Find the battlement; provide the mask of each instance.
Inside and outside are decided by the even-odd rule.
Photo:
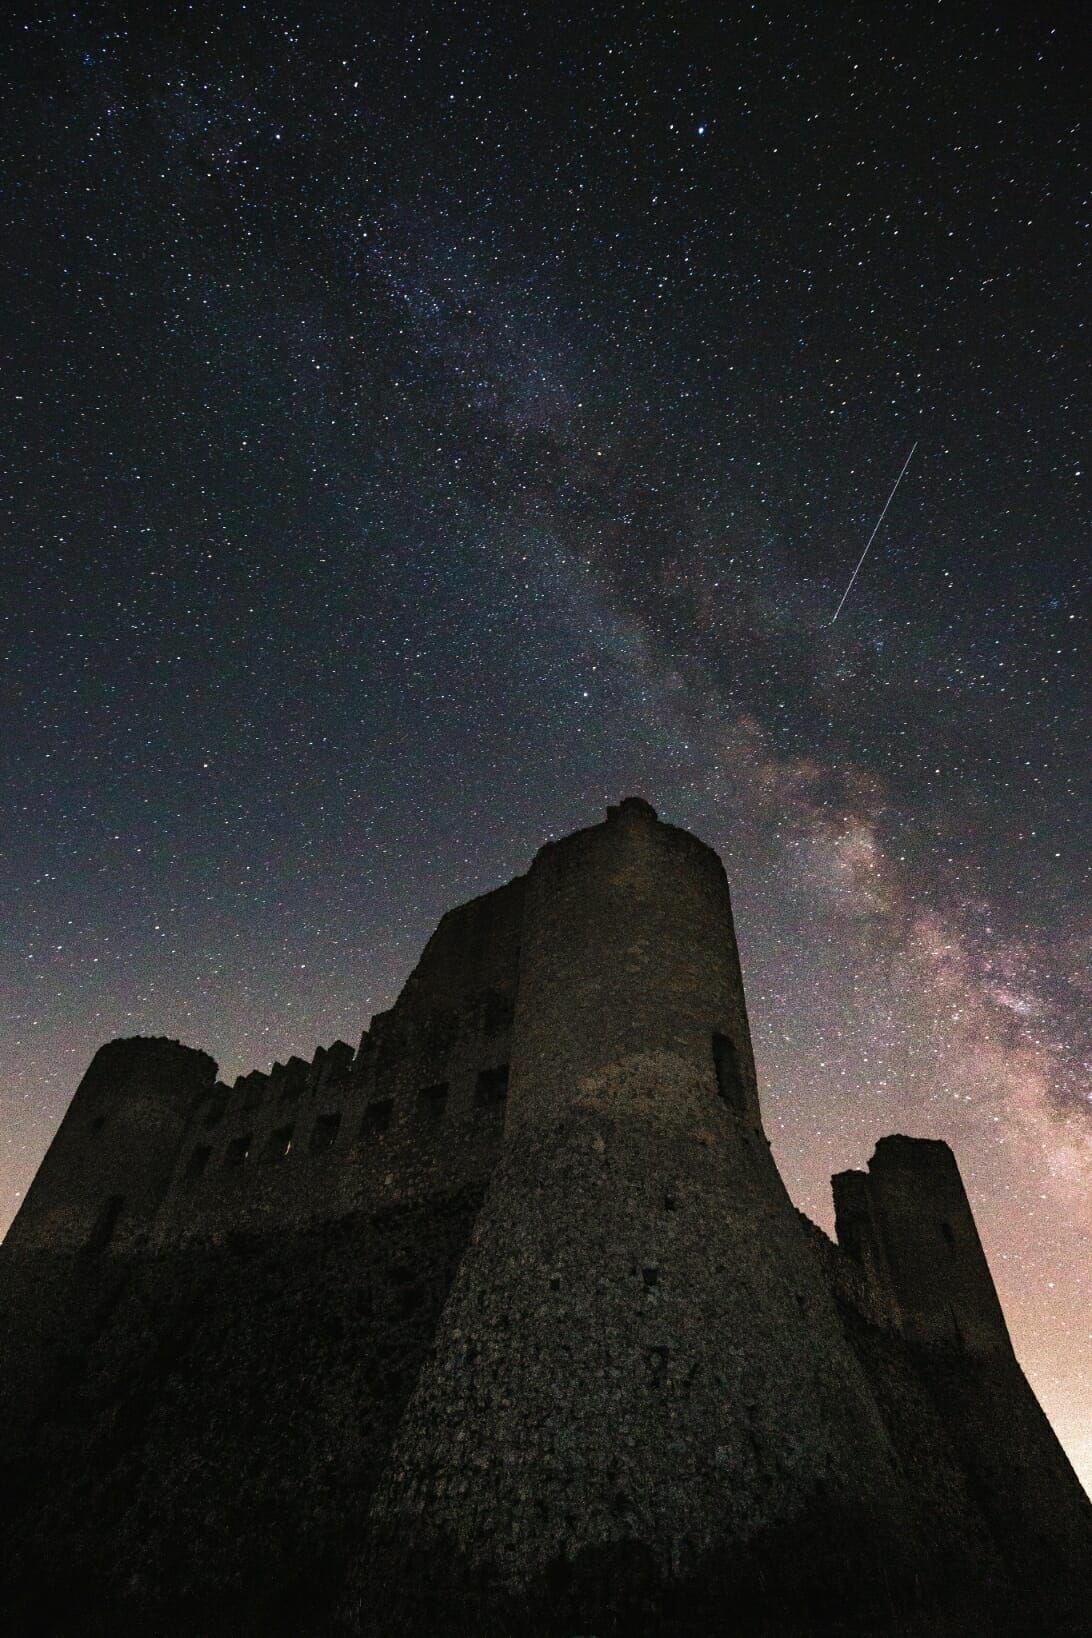
[[[484,1183],[497,1160],[503,1126],[512,1020],[517,985],[524,877],[445,914],[393,1007],[373,1017],[356,1050],[343,1040],[315,1050],[309,1063],[300,1057],[209,1089],[186,1134],[157,1231],[160,1244],[181,1237],[216,1237],[228,1232],[376,1211]]]
[[[345,1041],[316,1049],[310,1064],[295,1056],[266,1075],[241,1075],[231,1090],[217,1082],[198,1103],[183,1142],[157,1230],[157,1241],[203,1237],[377,1211],[484,1182],[498,1156],[506,1095],[512,1008],[504,997],[488,991],[458,1011],[425,1014],[402,1006],[374,1021],[355,1052]]]

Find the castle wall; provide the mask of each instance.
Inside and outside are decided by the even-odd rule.
[[[81,1631],[195,1634],[317,1630],[332,1617],[350,1550],[364,1532],[371,1493],[471,1233],[503,1130],[522,890],[519,881],[445,917],[393,1009],[373,1020],[357,1051],[343,1043],[223,1086],[201,1054],[201,1082],[182,1105],[160,1165],[149,1167],[138,1133],[111,1171],[87,1180],[87,1142],[104,1092],[103,1066],[129,1059],[127,1050],[103,1049],[73,1104],[54,1187],[44,1175],[21,1225],[21,1241],[34,1241],[33,1282],[50,1273],[47,1310],[61,1349],[33,1417],[28,1408],[0,1428],[0,1489],[15,1505],[0,1539],[0,1618],[11,1631],[64,1633],[80,1610]],[[150,1176],[163,1203],[148,1215],[144,1245],[120,1238],[76,1263],[47,1207]],[[44,1338],[29,1323],[35,1288],[13,1289],[10,1247],[0,1257],[0,1288],[18,1313],[28,1378],[40,1380]],[[154,1078],[129,1089],[157,1109],[167,1088]],[[145,1056],[154,1068],[163,1056],[154,1042]]]
[[[497,1158],[504,1118],[513,1007],[517,987],[523,879],[518,880],[444,916],[392,1010],[375,1018],[355,1053],[342,1042],[316,1053],[311,1064],[294,1058],[270,1074],[241,1077],[234,1088],[211,1087],[188,1127],[155,1235],[163,1246],[178,1238],[206,1238],[363,1212],[372,1213],[485,1184]]]
[[[363,1536],[370,1497],[473,1226],[481,1196],[456,1196],[269,1232],[171,1244],[130,1259],[107,1253],[116,1284],[82,1319],[68,1367],[48,1404],[18,1429],[0,1425],[0,1629],[27,1638],[227,1638],[316,1635],[332,1631],[347,1562]]]
[[[928,1541],[932,1575],[945,1588],[948,1611],[964,1609],[970,1632],[983,1623],[983,1607],[1010,1605],[1015,1595],[1002,1554],[949,1429],[911,1355],[891,1326],[889,1306],[877,1296],[859,1260],[832,1242],[822,1230],[799,1213],[807,1245],[836,1304],[844,1335],[859,1363],[881,1415],[900,1470],[911,1479],[912,1501],[921,1537]],[[967,1588],[969,1571],[974,1582]]]

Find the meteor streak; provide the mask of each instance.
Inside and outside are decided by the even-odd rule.
[[[908,455],[880,514],[830,623],[833,624],[837,619],[861,568],[899,485],[910,463],[920,440],[916,440]]]

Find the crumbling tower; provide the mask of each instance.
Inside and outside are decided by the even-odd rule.
[[[963,1352],[982,1357],[1012,1354],[1008,1331],[955,1159],[946,1142],[894,1135],[880,1140],[867,1172],[847,1171],[832,1178],[839,1244],[864,1267],[874,1300],[891,1328],[917,1347]]]
[[[906,1347],[927,1387],[976,1502],[1019,1585],[1038,1586],[1040,1614],[1057,1622],[1056,1631],[1082,1630],[1073,1587],[1076,1578],[1092,1596],[1090,1512],[1086,1497],[1016,1358],[955,1158],[945,1142],[894,1135],[880,1139],[866,1172],[846,1171],[832,1178],[839,1245],[862,1267],[879,1324]]]

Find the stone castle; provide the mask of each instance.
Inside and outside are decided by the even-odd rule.
[[[595,826],[543,847],[526,874],[443,917],[399,998],[362,1036],[223,1085],[209,1056],[165,1039],[114,1040],[95,1055],[0,1252],[0,1621],[11,1634],[267,1635],[960,1634],[1092,1631],[1092,1509],[1018,1366],[952,1151],[929,1138],[882,1137],[867,1170],[834,1177],[837,1245],[792,1207],[764,1137],[726,875],[712,850],[631,798]]]

